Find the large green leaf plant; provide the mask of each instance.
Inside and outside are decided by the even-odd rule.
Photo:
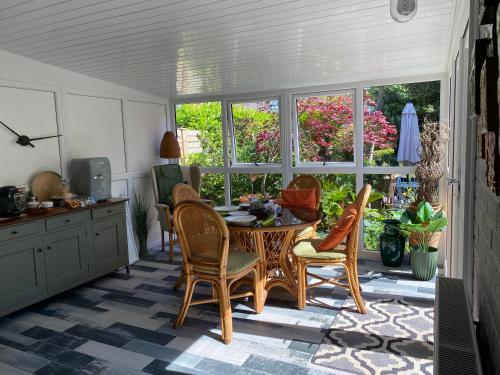
[[[414,247],[414,251],[429,252],[430,245],[429,244],[433,234],[444,230],[448,224],[447,219],[443,210],[434,211],[431,205],[427,202],[420,202],[415,212],[408,211],[407,209],[399,219],[401,223],[400,231],[406,236],[414,235],[418,246]]]

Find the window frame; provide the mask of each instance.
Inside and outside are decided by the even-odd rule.
[[[282,119],[282,99],[281,95],[265,95],[259,96],[230,99],[226,101],[227,127],[227,135],[229,142],[228,144],[230,152],[228,156],[230,155],[229,165],[231,169],[237,169],[254,168],[265,169],[282,168],[283,160],[283,143],[282,130],[283,132]],[[232,108],[233,104],[238,104],[252,102],[267,101],[277,100],[278,104],[278,110],[280,134],[280,152],[281,162],[277,163],[262,163],[238,162],[237,158],[236,145]],[[232,173],[245,173],[237,171]]]
[[[422,75],[360,81],[348,83],[324,85],[242,94],[200,96],[194,95],[173,98],[169,100],[170,113],[169,127],[177,134],[175,118],[175,108],[176,104],[210,102],[216,101],[222,103],[222,120],[224,163],[224,167],[201,167],[201,173],[224,173],[226,205],[231,203],[231,196],[230,175],[236,173],[269,173],[282,174],[283,188],[287,186],[294,174],[354,174],[356,178],[356,193],[363,187],[364,175],[405,174],[415,174],[415,166],[365,166],[363,156],[364,135],[363,100],[364,89],[368,87],[410,83],[422,83],[432,81],[440,81],[440,121],[446,121],[448,117],[443,103],[448,102],[449,97],[448,88],[448,75],[439,73]],[[353,134],[354,162],[327,162],[325,166],[320,162],[307,162],[300,165],[293,165],[292,159],[294,143],[294,128],[296,113],[295,98],[315,95],[319,96],[338,92],[353,92]],[[281,156],[281,164],[260,164],[256,166],[251,163],[230,164],[229,145],[229,132],[228,125],[233,118],[229,114],[228,105],[232,102],[245,102],[253,100],[268,99],[278,97],[280,120]],[[362,229],[359,238],[359,253],[368,258],[374,257],[378,258],[379,254],[372,250],[364,250],[364,230]],[[446,191],[440,191],[441,203],[446,204]]]
[[[295,94],[291,94],[292,126],[293,137],[292,140],[292,144],[294,155],[295,166],[292,168],[312,168],[325,169],[325,167],[331,167],[348,168],[357,166],[356,139],[356,119],[358,115],[356,97],[357,93],[355,88],[348,88],[346,89],[338,89],[323,91],[313,91],[303,92]],[[297,110],[297,100],[303,98],[325,96],[340,96],[343,94],[347,94],[351,95],[352,99],[353,127],[353,135],[352,139],[353,149],[353,161],[331,162],[327,162],[301,161],[300,154],[299,124]]]

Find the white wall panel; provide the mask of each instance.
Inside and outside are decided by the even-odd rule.
[[[113,174],[126,172],[123,125],[122,107],[121,100],[108,98],[87,96],[82,95],[66,94],[67,107],[66,109],[69,126],[70,150],[71,158],[102,157],[108,157],[110,161]]]
[[[0,87],[0,120],[6,124],[19,134],[34,137],[56,135],[58,130],[54,92],[10,87]],[[61,173],[58,139],[54,138],[33,142],[36,148],[19,146],[16,142],[17,137],[4,127],[0,125],[0,159],[2,164],[0,176],[0,186],[7,185],[23,185],[28,183],[34,174],[42,171],[49,170]]]
[[[154,165],[158,165],[160,161],[159,154],[159,146],[163,135],[166,129],[166,109],[165,105],[132,101],[127,101],[125,105],[125,133],[127,157],[127,168],[129,172],[134,172],[148,170]]]

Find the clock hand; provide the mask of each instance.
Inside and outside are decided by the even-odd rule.
[[[57,135],[53,136],[40,137],[34,138],[30,138],[30,141],[34,141],[46,139],[53,138],[61,137],[63,135]]]
[[[14,134],[19,137],[22,136],[16,132],[11,128],[1,121],[0,120],[0,124],[1,124]]]

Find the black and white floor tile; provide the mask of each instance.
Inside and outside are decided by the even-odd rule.
[[[295,301],[284,291],[273,291],[261,315],[253,313],[250,303],[234,301],[233,306],[233,342],[226,346],[220,341],[219,308],[215,305],[191,306],[184,327],[172,329],[172,320],[176,317],[183,293],[172,288],[180,272],[180,261],[169,264],[164,254],[154,249],[151,256],[133,265],[129,274],[122,270],[0,319],[0,375],[32,374],[43,375],[62,375],[205,374],[374,374],[385,373],[384,361],[397,364],[411,373],[422,373],[408,369],[407,363],[417,359],[423,371],[431,372],[432,342],[432,310],[434,295],[434,282],[413,281],[407,265],[397,270],[386,268],[376,261],[360,261],[360,280],[369,311],[365,318],[352,311],[352,301],[346,292],[338,288],[322,287],[311,290],[309,295],[314,303],[302,311],[297,310]],[[194,298],[210,294],[210,285],[199,285]],[[317,271],[326,275],[334,275],[335,271],[326,267]],[[405,318],[409,313],[416,315],[413,320]]]

